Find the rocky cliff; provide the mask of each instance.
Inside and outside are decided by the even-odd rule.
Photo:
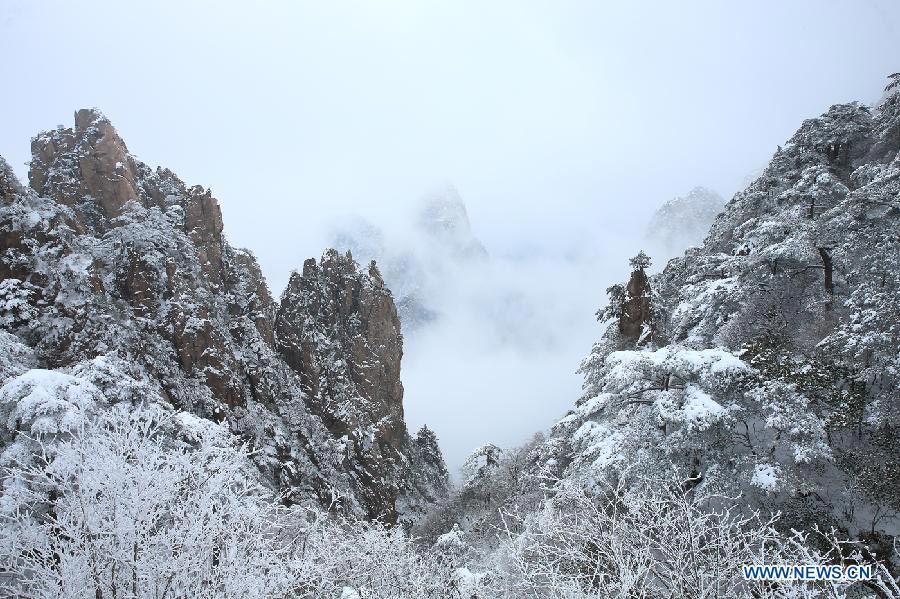
[[[360,272],[350,253],[342,255],[335,250],[328,250],[318,265],[312,258],[304,263],[302,272],[293,274],[281,300],[276,319],[276,345],[290,367],[299,375],[311,409],[321,417],[332,434],[342,443],[345,459],[356,486],[364,497],[370,517],[395,519],[394,507],[400,484],[399,475],[406,459],[401,450],[408,438],[403,418],[403,389],[400,379],[402,340],[397,310],[373,261],[366,272]]]
[[[273,301],[253,254],[227,244],[219,205],[208,189],[187,186],[168,169],[152,169],[134,157],[109,121],[94,109],[77,111],[74,128],[59,128],[34,137],[28,189],[19,184],[6,164],[0,162],[0,320],[3,326],[2,384],[17,388],[15,378],[34,368],[74,373],[100,387],[106,405],[124,401],[155,403],[228,424],[236,438],[250,445],[261,475],[290,501],[314,500],[372,517],[396,519],[395,499],[403,489],[417,487],[412,479],[434,477],[432,472],[412,472],[410,463],[423,464],[414,441],[405,431],[399,375],[402,350],[395,307],[374,266],[367,275],[358,273],[352,259],[329,252],[320,266],[308,261],[302,275],[295,275],[281,305]]]

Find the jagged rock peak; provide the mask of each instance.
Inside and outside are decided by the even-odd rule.
[[[139,199],[135,173],[136,166],[125,144],[108,119],[96,109],[82,109],[75,112],[75,129],[62,127],[37,135],[32,141],[32,158],[29,174],[30,185],[41,195],[50,197],[73,208],[87,196],[94,198],[99,204],[106,217],[113,218],[119,216],[127,201]]]
[[[312,363],[321,363],[322,355],[311,355],[298,360],[293,352],[305,344],[317,344],[322,334],[349,352],[354,361],[349,364],[355,391],[379,413],[378,418],[389,415],[394,425],[401,425],[403,416],[402,401],[403,389],[399,376],[402,353],[402,338],[399,321],[391,293],[384,285],[376,266],[372,263],[366,272],[360,269],[349,251],[344,254],[329,248],[318,263],[312,257],[304,262],[302,273],[294,272],[282,297],[276,322],[276,339],[290,365],[301,374],[313,396],[328,401],[336,398],[320,397],[320,368]]]
[[[274,305],[253,254],[231,248],[223,237],[221,215],[211,193],[199,186],[188,188],[168,169],[151,169],[131,156],[110,122],[97,111],[78,111],[74,128],[61,128],[34,137],[30,178],[36,190],[23,189],[0,164],[3,200],[0,204],[0,279],[7,279],[3,295],[14,298],[18,316],[1,320],[28,346],[36,362],[47,368],[91,373],[102,367],[101,377],[111,385],[107,398],[112,403],[138,398],[142,402],[161,405],[225,423],[246,442],[266,448],[257,461],[265,478],[292,500],[302,500],[330,489],[347,489],[330,456],[332,439],[323,425],[304,406],[299,378],[278,358],[273,347]]]
[[[403,418],[403,388],[400,378],[402,339],[396,307],[373,262],[366,271],[361,270],[350,254],[328,249],[318,263],[312,258],[304,262],[302,273],[293,273],[281,300],[276,319],[276,345],[286,361],[300,376],[312,409],[321,416],[331,432],[347,444],[345,467],[352,472],[369,516],[396,520],[395,505],[401,482],[401,468],[405,461],[402,450],[409,440]],[[384,485],[371,485],[372,480],[384,480]]]
[[[47,197],[74,210],[78,227],[99,234],[130,221],[121,219],[129,210],[129,202],[135,202],[134,206],[149,209],[157,208],[189,234],[196,247],[203,272],[218,284],[222,284],[224,273],[223,256],[225,249],[221,208],[209,190],[199,186],[188,187],[168,169],[152,169],[129,153],[127,146],[109,120],[98,109],[82,109],[75,112],[75,128],[59,128],[36,135],[31,142],[32,156],[29,173],[30,186],[41,196]]]
[[[423,197],[419,214],[419,222],[424,228],[435,231],[445,231],[449,230],[458,231],[469,234],[471,229],[465,205],[455,187],[447,185],[441,188],[433,190]]]
[[[447,493],[449,485],[447,472],[434,433],[424,427],[414,439],[409,435],[404,421],[403,398],[404,391],[400,376],[403,342],[397,308],[374,259],[366,268],[360,268],[351,253],[328,249],[318,262],[312,258],[306,260],[301,271],[292,274],[277,311],[275,330],[276,347],[290,367],[299,375],[310,409],[321,417],[331,434],[342,443],[342,470],[350,474],[355,496],[368,517],[385,521],[411,523],[424,515],[429,505]]]
[[[115,129],[108,118],[98,109],[94,108],[85,108],[77,110],[74,115],[75,121],[75,131],[87,133],[91,129],[95,129],[104,136],[108,135],[117,138],[119,143],[124,147],[124,143],[118,135]]]
[[[459,257],[472,258],[483,258],[488,255],[482,243],[473,235],[465,204],[454,186],[448,185],[426,195],[422,200],[418,215],[417,224],[426,234],[446,247]]]
[[[258,264],[250,251],[232,248],[225,240],[220,206],[207,188],[187,186],[168,169],[152,169],[133,157],[107,118],[94,109],[76,112],[74,127],[45,132],[34,138],[30,180],[35,189],[23,189],[6,163],[0,160],[0,339],[0,385],[38,365],[103,388],[103,400],[90,408],[97,411],[119,402],[152,404],[225,424],[238,441],[251,445],[261,479],[291,502],[318,500],[329,507],[337,496],[349,514],[389,518],[397,512],[395,499],[402,495],[405,507],[426,505],[441,479],[433,446],[421,447],[405,432],[399,371],[402,345],[395,307],[375,265],[360,273],[351,255],[327,251],[320,264],[311,259],[291,282],[292,296],[279,307],[273,302]],[[310,364],[293,361],[295,356],[311,357]],[[17,434],[15,427],[0,434]]]

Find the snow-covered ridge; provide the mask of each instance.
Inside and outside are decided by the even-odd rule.
[[[900,104],[893,92],[874,109],[858,103],[833,106],[820,117],[806,121],[749,187],[737,194],[714,219],[703,244],[671,260],[660,274],[650,277],[648,336],[635,342],[611,326],[583,365],[586,391],[573,410],[555,425],[536,458],[552,465],[557,476],[603,485],[640,463],[642,472],[661,477],[673,467],[704,489],[739,495],[756,509],[784,511],[798,526],[809,513],[854,535],[864,531],[885,542],[900,533],[900,480],[893,474],[900,463],[898,383],[900,376],[900,248],[896,235],[900,223]],[[597,313],[602,319],[621,315],[622,286],[610,287],[610,306]]]

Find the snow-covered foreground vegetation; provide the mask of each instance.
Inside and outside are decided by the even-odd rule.
[[[43,598],[399,597],[844,597],[851,587],[841,583],[797,583],[773,585],[743,581],[741,565],[775,563],[877,563],[877,558],[825,531],[779,532],[777,519],[743,515],[733,498],[691,493],[691,480],[624,482],[590,493],[572,479],[547,487],[533,510],[502,506],[477,533],[465,533],[457,526],[435,538],[418,537],[400,528],[353,518],[312,505],[288,507],[256,482],[247,452],[231,442],[227,429],[182,412],[122,404],[96,418],[50,427],[32,426],[4,455],[0,564],[4,596]],[[486,491],[498,497],[509,490],[518,470],[514,452],[472,476],[456,500],[481,501]],[[872,596],[897,596],[900,587],[880,563],[866,590]],[[68,405],[65,414],[76,415],[78,409]]]

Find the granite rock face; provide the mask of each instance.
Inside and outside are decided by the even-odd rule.
[[[349,253],[341,254],[333,249],[326,252],[319,263],[312,259],[305,261],[302,273],[294,273],[281,300],[276,320],[276,345],[289,365],[299,374],[311,409],[321,417],[333,435],[344,443],[346,464],[366,501],[370,517],[394,521],[398,517],[393,507],[401,485],[400,474],[407,459],[402,450],[410,441],[403,418],[403,389],[400,377],[402,338],[396,306],[374,262],[362,272]],[[372,485],[374,480],[382,480],[382,485]]]
[[[625,289],[625,296],[623,300],[618,322],[619,331],[624,338],[636,342],[641,338],[645,325],[650,319],[650,282],[644,268],[636,268],[631,274]]]
[[[36,136],[32,141],[32,159],[29,175],[30,186],[40,195],[50,197],[63,204],[72,208],[84,207],[82,218],[87,216],[89,208],[99,209],[102,215],[108,219],[120,216],[126,203],[139,197],[136,179],[137,165],[130,157],[126,146],[109,121],[96,110],[82,109],[75,113],[75,128],[59,129]]]
[[[357,273],[353,264],[334,255],[291,283],[310,303],[297,306],[291,293],[282,309],[273,300],[257,262],[249,251],[234,248],[226,241],[220,206],[208,189],[186,186],[171,170],[149,167],[134,157],[107,118],[95,110],[79,110],[73,127],[44,132],[33,138],[29,189],[20,185],[5,162],[0,162],[0,322],[17,343],[28,348],[29,366],[91,374],[103,365],[102,379],[109,382],[108,404],[141,400],[227,424],[237,440],[249,444],[264,481],[285,495],[286,502],[316,501],[359,515],[397,519],[395,502],[404,477],[419,476],[405,468],[414,450],[403,422],[400,364],[402,345],[395,307],[374,266],[367,275]],[[342,381],[322,375],[333,362],[346,364],[347,381],[357,392],[339,397],[332,392]],[[335,343],[323,355],[320,335],[334,335]],[[143,390],[137,395],[121,391],[137,385]],[[366,426],[374,427],[372,436],[358,436]],[[302,339],[297,350],[283,340]],[[17,356],[0,356],[14,365]]]

